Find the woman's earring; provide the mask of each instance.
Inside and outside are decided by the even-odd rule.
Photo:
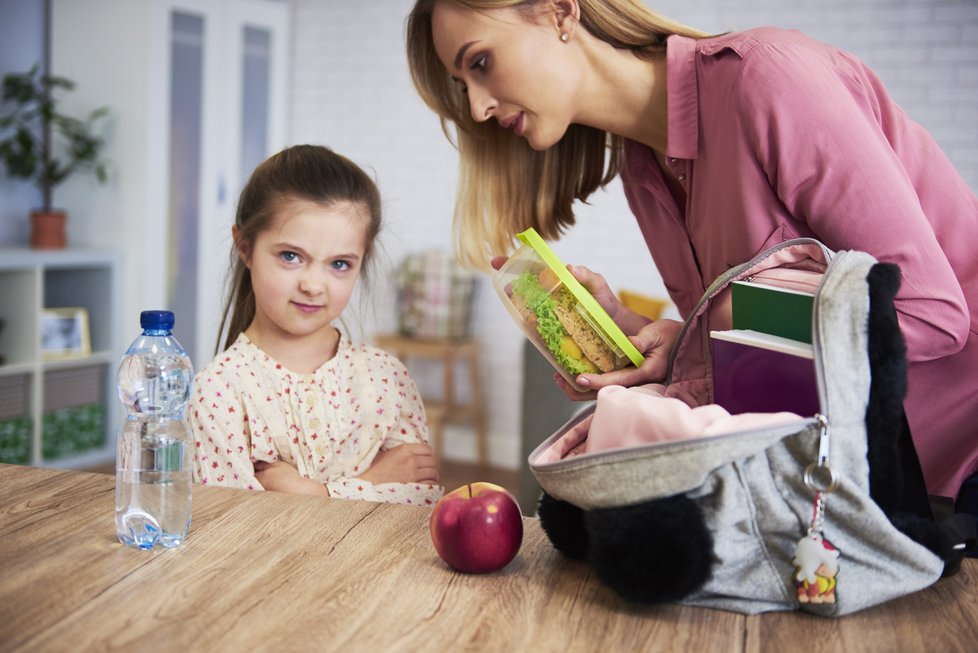
[[[561,41],[565,43],[569,41],[570,36],[568,32],[562,32],[559,37]]]

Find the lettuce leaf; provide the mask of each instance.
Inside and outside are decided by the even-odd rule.
[[[537,276],[529,272],[524,272],[513,281],[511,286],[514,293],[520,295],[537,318],[536,329],[546,346],[554,355],[558,362],[573,375],[593,371],[593,366],[587,361],[571,357],[561,348],[561,339],[569,336],[554,312],[555,302],[550,293],[540,285]]]

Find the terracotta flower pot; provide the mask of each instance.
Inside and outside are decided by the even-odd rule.
[[[66,213],[62,211],[53,211],[47,212],[39,210],[31,211],[31,235],[30,239],[31,247],[38,249],[63,249],[66,245]]]

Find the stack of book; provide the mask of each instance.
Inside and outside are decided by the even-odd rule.
[[[732,413],[789,411],[804,416],[811,416],[819,411],[812,345],[812,318],[813,294],[750,281],[738,281],[731,284],[733,329],[724,331],[711,331],[711,344],[714,402]]]

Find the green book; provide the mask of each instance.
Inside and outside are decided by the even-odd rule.
[[[812,314],[814,294],[779,287],[756,282],[736,281],[731,283],[732,301],[732,329],[748,329],[807,343],[812,343]]]

